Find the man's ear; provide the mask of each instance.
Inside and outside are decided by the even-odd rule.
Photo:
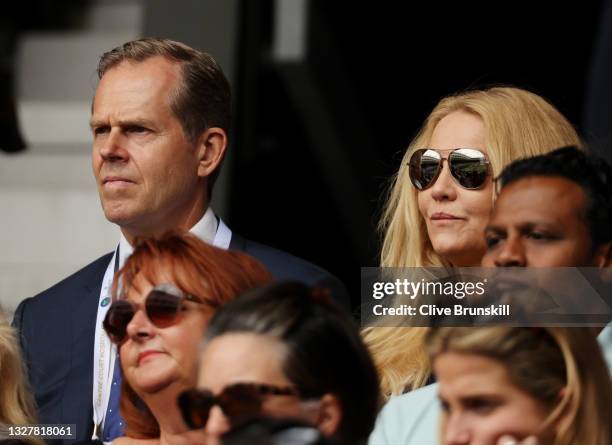
[[[211,127],[204,131],[199,137],[197,143],[198,166],[197,173],[199,177],[206,177],[219,168],[225,154],[227,147],[228,139],[225,130],[218,127]]]
[[[325,394],[320,401],[320,405],[316,423],[317,428],[319,429],[324,436],[329,437],[338,432],[342,418],[342,408],[341,403],[338,397],[332,394]]]
[[[594,261],[593,260],[594,265],[600,268],[608,268],[612,267],[612,242],[604,244],[600,246],[595,250]]]

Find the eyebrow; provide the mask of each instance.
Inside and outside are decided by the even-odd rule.
[[[134,118],[136,119],[131,119],[119,120],[116,125],[123,128],[135,126],[150,127],[154,126],[152,121],[146,119],[142,119]],[[103,119],[90,119],[90,128],[95,128],[103,126],[108,126],[108,121]]]
[[[507,232],[505,231],[507,230],[499,226],[493,225],[489,225],[485,227],[485,233],[489,232],[493,232],[499,234]]]

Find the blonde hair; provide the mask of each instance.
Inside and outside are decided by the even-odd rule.
[[[26,375],[21,353],[14,331],[0,310],[0,425],[16,425],[31,424],[36,422],[35,407],[33,398],[29,390],[26,380]],[[33,438],[25,438],[29,443],[42,445],[43,441]]]
[[[606,445],[612,443],[612,423],[608,420],[612,406],[612,383],[609,372],[594,334],[589,328],[561,328],[557,327],[535,328],[522,328],[502,326],[472,328],[444,327],[432,329],[427,337],[427,349],[433,361],[439,354],[447,352],[485,356],[499,361],[504,365],[513,384],[550,409],[550,413],[543,425],[543,430],[552,429],[554,424],[556,432],[554,445],[573,445],[577,444]]]
[[[495,87],[487,89],[463,92],[443,98],[428,116],[423,126],[405,152],[398,171],[391,179],[385,198],[386,203],[378,227],[383,239],[380,262],[382,267],[422,267],[451,266],[434,251],[428,236],[426,226],[417,206],[417,191],[410,183],[408,172],[408,162],[413,152],[428,145],[436,126],[443,118],[456,111],[464,111],[475,114],[482,119],[485,129],[485,147],[495,177],[514,160],[546,153],[563,146],[570,145],[582,146],[579,136],[569,121],[553,106],[540,96],[525,90],[513,87]],[[381,389],[385,397],[425,385],[432,369],[422,345],[427,328],[402,328],[372,327],[364,330],[364,340],[370,349],[381,376]]]

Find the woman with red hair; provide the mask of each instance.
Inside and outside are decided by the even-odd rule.
[[[261,264],[244,253],[224,250],[211,246],[188,234],[178,235],[173,234],[159,239],[147,239],[138,241],[134,251],[116,277],[113,286],[113,303],[104,321],[104,328],[113,342],[117,344],[123,373],[123,385],[120,405],[125,424],[125,437],[115,440],[119,444],[146,441],[164,444],[170,444],[190,440],[190,434],[181,417],[176,401],[177,395],[185,389],[195,386],[196,381],[198,350],[202,336],[210,319],[217,308],[239,294],[271,280],[270,275]]]

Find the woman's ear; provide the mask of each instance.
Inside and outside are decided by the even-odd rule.
[[[336,395],[330,394],[325,394],[320,401],[318,416],[316,422],[317,427],[325,437],[330,437],[337,433],[342,419],[342,408],[340,400]]]
[[[202,177],[206,177],[210,175],[219,168],[225,154],[227,147],[228,139],[225,130],[218,127],[210,127],[201,134],[198,139],[197,144],[198,167],[197,172],[198,176]]]

